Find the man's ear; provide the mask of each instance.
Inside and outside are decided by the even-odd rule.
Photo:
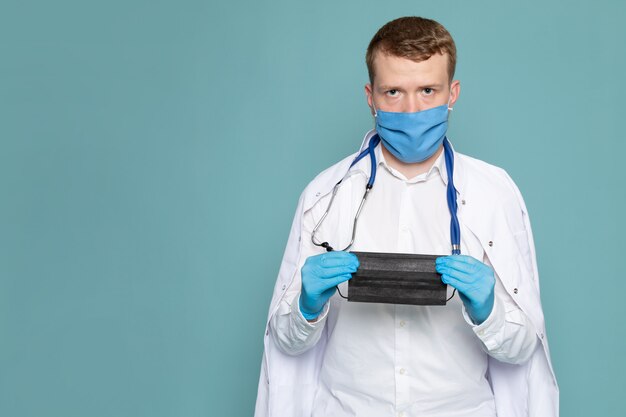
[[[460,94],[460,82],[459,80],[455,80],[451,83],[450,90],[450,103],[449,107],[454,107],[454,105],[458,99]]]
[[[373,117],[375,114],[375,110],[374,110],[372,97],[373,91],[372,86],[370,83],[366,83],[364,88],[366,95],[367,103],[369,108],[372,115]]]

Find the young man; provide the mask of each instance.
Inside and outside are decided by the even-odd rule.
[[[526,208],[517,187],[504,170],[455,152],[445,137],[448,115],[460,94],[460,82],[453,79],[457,52],[450,34],[436,21],[410,16],[386,23],[371,40],[366,57],[370,81],[364,88],[377,128],[366,135],[364,145],[372,154],[353,164],[356,153],[322,172],[305,189],[299,201],[270,308],[265,338],[265,348],[255,416],[453,416],[464,417],[523,416],[552,417],[558,415],[558,387],[551,367],[541,305],[533,239]],[[346,302],[336,291],[347,294],[347,282],[360,265],[357,257],[343,248],[353,251],[389,253],[450,254],[436,259],[436,267],[448,289],[449,302],[444,306]],[[371,188],[359,214],[351,246],[354,221],[369,181]]]

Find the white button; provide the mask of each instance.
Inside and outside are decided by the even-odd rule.
[[[402,367],[399,371],[400,374],[403,375],[405,374],[406,370],[403,368]]]
[[[402,411],[398,413],[398,417],[403,417],[404,415],[404,411],[403,413]]]
[[[484,336],[484,329],[483,331],[482,329],[478,331],[478,335],[482,336],[483,334]]]
[[[282,290],[285,290],[286,286],[287,285],[283,285],[282,288]]]
[[[404,327],[406,323],[403,319],[402,321],[400,321],[399,325],[401,326],[399,327]]]

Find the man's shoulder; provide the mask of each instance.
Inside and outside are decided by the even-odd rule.
[[[314,193],[324,193],[325,190],[331,188],[340,180],[341,180],[348,170],[353,159],[355,158],[355,154],[350,154],[322,171],[318,174],[308,183],[303,192],[305,194],[313,192]]]
[[[491,179],[500,182],[504,181],[508,178],[510,178],[508,174],[504,169],[500,167],[482,160],[459,152],[455,152],[455,156],[463,165],[466,175],[476,176],[480,178],[485,177],[485,179]]]
[[[521,194],[517,186],[506,171],[502,168],[478,159],[457,153],[459,164],[462,168],[460,174],[459,182],[463,182],[462,198],[472,202],[464,206],[466,211],[464,219],[479,229],[490,230],[494,225],[497,218],[501,219],[515,232],[525,230],[524,215],[527,215],[527,210]]]
[[[467,188],[473,192],[478,192],[482,194],[489,195],[496,199],[500,200],[506,198],[516,199],[516,195],[517,187],[512,179],[506,170],[500,167],[479,159],[457,152],[454,154],[458,159],[457,165],[462,165],[462,173],[459,173],[465,177],[460,179]]]

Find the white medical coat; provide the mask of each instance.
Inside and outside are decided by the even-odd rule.
[[[512,365],[489,358],[488,378],[491,384],[499,417],[557,417],[559,391],[551,363],[540,298],[538,274],[533,237],[524,201],[516,185],[504,170],[468,156],[454,152],[454,179],[458,201],[465,200],[465,204],[459,204],[458,215],[459,222],[474,233],[481,243],[505,289],[533,324],[540,342],[529,361],[522,365]],[[255,417],[310,417],[320,368],[326,344],[325,332],[313,349],[297,356],[290,356],[282,352],[271,339],[269,321],[276,311],[284,293],[294,278],[300,263],[303,213],[309,210],[343,178],[356,154],[346,158],[320,173],[304,190],[299,200],[270,305],[264,340],[264,351],[255,412]],[[365,144],[376,132],[370,130],[364,140]],[[369,163],[369,158],[365,158],[357,164]]]

